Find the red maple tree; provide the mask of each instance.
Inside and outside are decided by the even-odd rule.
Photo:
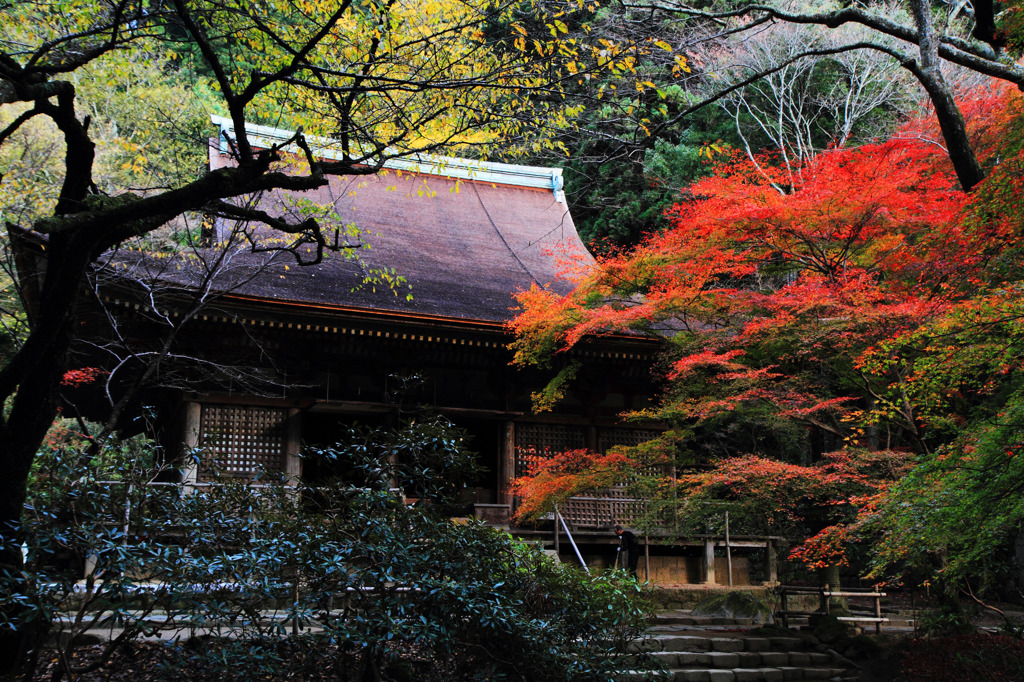
[[[673,357],[667,374],[671,385],[659,407],[637,415],[697,428],[755,409],[775,420],[826,434],[832,449],[930,452],[945,436],[937,424],[952,417],[957,387],[989,382],[1019,356],[1005,356],[1003,365],[989,353],[974,354],[956,367],[935,368],[964,349],[964,339],[941,346],[943,334],[970,329],[969,321],[1019,319],[1019,244],[1024,213],[1019,207],[1023,174],[1021,96],[1005,87],[976,92],[963,102],[981,159],[991,167],[989,178],[970,195],[961,191],[927,119],[909,122],[889,139],[853,149],[832,149],[788,173],[766,155],[752,161],[737,154],[720,159],[713,175],[692,185],[668,214],[671,228],[651,236],[633,251],[607,255],[564,297],[536,288],[520,293],[521,312],[513,322],[517,363],[536,363],[575,345],[586,335],[633,329],[665,337]],[[763,458],[767,453],[721,452],[691,479],[675,481],[694,495],[728,472],[792,466]],[[840,548],[849,537],[849,528],[825,522],[794,556],[814,565],[840,560]],[[885,488],[878,479],[870,485],[847,471],[846,483],[860,489],[847,507],[870,509]],[[813,482],[823,471],[805,466],[791,476],[780,470],[764,480]],[[783,487],[772,486],[747,498],[762,494],[785,510]],[[520,493],[544,497],[544,486],[522,483]],[[560,491],[572,489],[571,480],[561,480]],[[982,338],[984,326],[972,329]]]

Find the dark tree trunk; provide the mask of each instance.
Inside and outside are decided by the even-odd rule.
[[[920,54],[919,68],[912,70],[927,92],[934,108],[947,149],[948,154],[963,190],[969,193],[985,176],[975,153],[970,143],[963,115],[955,101],[951,89],[942,76],[938,51],[939,43],[932,20],[930,4],[925,0],[911,0],[910,4],[918,31]]]
[[[57,414],[61,379],[67,367],[67,354],[72,340],[77,298],[84,284],[86,271],[94,250],[69,235],[54,235],[47,245],[48,265],[41,296],[42,304],[33,329],[23,346],[0,375],[7,396],[12,394],[10,414],[0,424],[0,530],[0,572],[15,576],[21,573],[23,566],[21,547],[25,541],[22,520],[28,478],[35,454]],[[48,623],[38,618],[30,624],[20,622],[26,613],[4,613],[1,617],[19,624],[16,629],[0,628],[0,678],[12,674],[47,628]],[[5,590],[28,590],[31,585],[16,579],[4,586]]]
[[[995,10],[993,0],[972,0],[972,5],[974,9],[975,26],[972,32],[972,37],[988,44],[996,51],[1000,50],[1006,43],[1005,37],[997,33],[995,21]]]

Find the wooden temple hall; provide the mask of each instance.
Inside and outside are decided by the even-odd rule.
[[[530,396],[547,382],[551,374],[512,367],[506,323],[514,316],[514,292],[536,285],[565,293],[571,285],[559,277],[560,262],[570,256],[585,264],[594,261],[580,240],[566,205],[560,170],[443,158],[417,161],[393,161],[379,175],[333,178],[328,186],[299,196],[280,194],[262,197],[260,207],[269,213],[308,210],[309,202],[332,209],[339,223],[357,225],[371,248],[358,248],[359,261],[327,256],[319,265],[299,266],[291,255],[240,249],[211,267],[167,266],[176,259],[117,253],[98,268],[93,303],[85,308],[77,366],[107,366],[152,351],[174,326],[173,351],[131,414],[154,413],[148,429],[174,450],[204,447],[225,472],[243,478],[265,469],[308,480],[317,473],[303,470],[302,447],[331,445],[349,425],[390,425],[410,405],[430,405],[468,433],[482,472],[467,496],[465,513],[510,528],[511,481],[524,473],[535,453],[588,447],[600,451],[649,439],[656,431],[618,422],[620,412],[646,406],[656,393],[651,370],[658,342],[638,336],[604,336],[587,341],[572,352],[584,363],[566,397],[552,413],[532,414]],[[614,523],[628,524],[632,502],[610,490],[566,504],[561,510],[587,563],[607,566],[615,557]],[[728,582],[719,539],[692,538],[650,546],[650,578],[657,582]],[[775,577],[761,565],[773,556],[770,539],[735,539],[732,546],[755,550],[749,563],[740,548],[732,554],[733,578],[740,583]],[[22,242],[21,279],[45,258],[27,237]],[[365,274],[379,267],[405,278],[408,285],[393,289],[381,280],[363,284]],[[550,544],[555,530],[550,522],[511,531]],[[206,238],[216,241],[232,237],[231,224],[208,224]],[[252,129],[266,144],[288,138],[291,133],[270,128]],[[210,162],[215,168],[230,163],[227,148],[211,143]],[[102,355],[113,335],[137,347]],[[577,561],[564,532],[559,546],[563,561]],[[191,469],[183,483],[203,480],[206,471]],[[217,119],[223,141],[232,134],[229,121]]]

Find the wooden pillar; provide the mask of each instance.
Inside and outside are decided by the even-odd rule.
[[[704,541],[704,563],[705,567],[704,584],[716,584],[715,573],[714,538],[706,538]]]
[[[554,509],[554,549],[556,560],[560,561],[560,537],[559,514],[557,504],[555,504]]]
[[[649,537],[647,533],[645,533],[644,541],[645,543],[644,549],[645,553],[645,582],[649,583],[651,579],[650,576],[650,564],[649,541]]]
[[[301,415],[298,409],[293,408],[288,410],[286,421],[286,432],[285,465],[286,485],[296,486],[301,478],[301,459],[300,455],[301,443]]]
[[[778,584],[778,561],[774,540],[768,539],[766,545],[767,574],[769,583],[774,584]]]
[[[512,505],[511,485],[515,477],[515,423],[509,420],[505,425],[504,437],[501,446],[501,451],[499,457],[498,488],[497,500],[499,504]]]
[[[183,484],[193,484],[197,482],[199,473],[196,457],[200,448],[201,410],[201,403],[191,401],[184,403],[183,412],[182,454],[184,461]]]
[[[729,512],[725,511],[725,543],[727,562],[727,567],[728,579],[727,584],[731,587],[733,586],[732,565],[732,559],[730,541]]]

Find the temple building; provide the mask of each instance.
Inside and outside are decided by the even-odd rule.
[[[77,366],[126,367],[166,350],[166,356],[138,398],[124,408],[123,422],[153,433],[169,450],[205,449],[224,472],[244,478],[265,470],[311,481],[319,472],[303,469],[302,447],[333,445],[341,430],[353,424],[388,425],[411,404],[428,405],[466,431],[482,471],[466,498],[466,513],[533,538],[550,537],[553,528],[514,528],[512,483],[538,454],[584,447],[603,452],[616,444],[638,444],[657,434],[656,428],[621,423],[620,413],[650,405],[656,391],[652,368],[660,343],[642,336],[606,335],[584,341],[570,353],[582,366],[565,399],[551,413],[533,414],[530,395],[544,386],[553,373],[513,367],[508,322],[515,316],[515,293],[535,285],[566,293],[573,284],[560,277],[567,261],[583,268],[594,262],[578,235],[564,198],[560,170],[437,157],[391,161],[376,175],[334,177],[321,189],[295,196],[284,193],[252,198],[266,213],[328,216],[345,240],[348,225],[356,226],[365,241],[348,259],[329,254],[316,265],[299,265],[295,252],[268,244],[266,235],[220,220],[207,223],[194,255],[159,258],[136,252],[111,253],[98,267],[82,320]],[[614,556],[612,525],[629,522],[631,503],[622,493],[608,492],[568,503],[561,510],[591,559]],[[706,541],[658,548],[651,577],[667,582],[701,582],[708,579]],[[19,270],[31,304],[31,272],[45,265],[45,252],[27,236],[20,245]],[[212,168],[229,164],[230,121],[216,118],[222,133],[209,149]],[[289,138],[288,131],[253,127],[253,139],[269,145]],[[204,481],[202,466],[187,468],[186,483]],[[218,248],[219,243],[248,238],[246,248]],[[709,577],[714,581],[713,544]]]

